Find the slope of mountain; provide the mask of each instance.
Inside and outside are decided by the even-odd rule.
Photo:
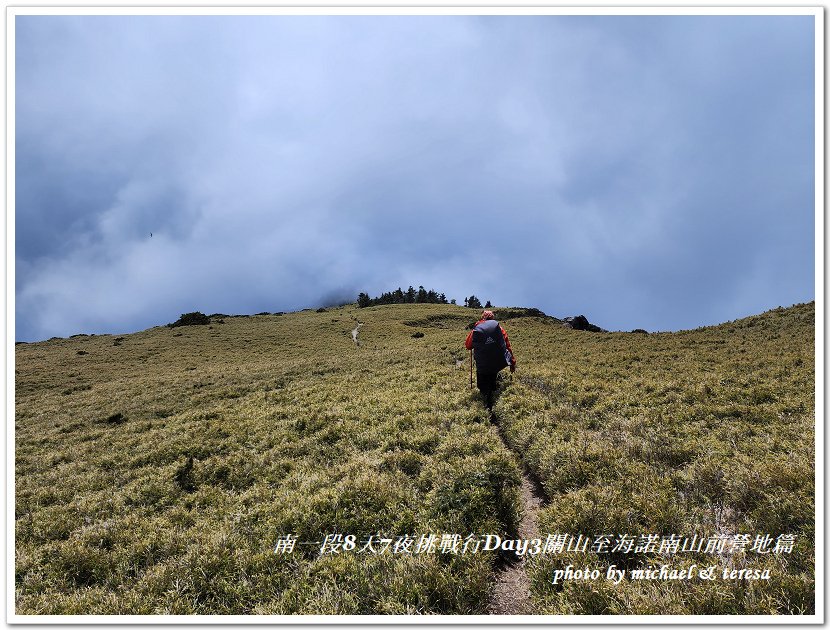
[[[492,416],[470,388],[469,358],[462,341],[479,312],[452,305],[414,304],[238,317],[212,316],[210,325],[159,327],[126,336],[82,336],[16,346],[15,481],[15,604],[17,614],[475,614],[485,613],[504,555],[483,548],[482,536],[517,537],[521,527],[523,470],[539,479],[549,500],[539,511],[540,537],[550,543],[555,535],[610,536],[697,536],[702,538],[768,535],[774,541],[794,539],[791,552],[694,552],[558,550],[536,555],[526,562],[532,612],[586,614],[794,614],[814,611],[814,304],[799,305],[711,328],[661,334],[595,333],[566,329],[556,320],[513,308],[505,322],[520,365],[514,375],[505,374]],[[629,579],[631,571],[664,565],[770,569],[770,579],[669,580]],[[602,567],[603,580],[552,581],[553,572],[568,565]],[[610,563],[630,573],[616,586],[604,577]]]

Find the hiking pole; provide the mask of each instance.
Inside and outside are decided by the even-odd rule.
[[[470,389],[473,389],[473,351],[471,348],[470,353]]]

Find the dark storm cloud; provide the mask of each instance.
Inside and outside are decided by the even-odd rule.
[[[425,284],[460,300],[472,292],[495,303],[535,306],[559,316],[583,312],[606,328],[676,329],[721,321],[813,297],[813,19],[804,17],[60,17],[28,16],[16,19],[16,337],[32,339],[75,333],[135,330],[171,321],[184,311],[247,312],[286,310],[336,302],[361,289],[374,294],[400,286]]]

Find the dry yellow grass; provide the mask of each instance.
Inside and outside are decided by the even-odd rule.
[[[541,478],[553,501],[539,521],[542,531],[585,529],[590,524],[665,529],[754,529],[797,533],[801,544],[773,585],[691,594],[668,586],[613,591],[552,588],[549,570],[563,558],[532,562],[533,600],[537,612],[808,612],[813,605],[813,305],[804,305],[704,330],[659,335],[597,334],[568,330],[540,317],[521,317],[505,321],[520,364],[516,374],[507,378],[496,411],[514,454],[504,445],[470,384],[464,337],[477,312],[457,306],[425,304],[336,309],[244,317],[213,317],[210,326],[159,327],[126,336],[84,336],[16,346],[15,489],[15,609],[18,614],[480,613],[485,609],[495,564],[494,554],[381,556],[354,553],[320,557],[314,545],[299,546],[292,555],[271,552],[279,535],[291,533],[309,544],[329,533],[368,535],[516,533],[521,463],[526,463]],[[351,338],[359,318],[359,347]]]

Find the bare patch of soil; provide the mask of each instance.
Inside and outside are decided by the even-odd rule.
[[[502,615],[525,615],[534,614],[530,596],[530,582],[526,569],[526,557],[516,557],[502,563],[496,574],[496,580],[487,609],[487,614]],[[538,516],[539,510],[548,501],[538,480],[529,474],[527,470],[523,470],[522,476],[521,493],[523,508],[518,528],[518,536],[523,539],[539,538]],[[491,419],[496,423],[496,418],[494,414]]]
[[[496,580],[487,610],[487,614],[502,615],[525,615],[534,614],[530,598],[530,584],[525,565],[525,558],[517,558],[514,562],[506,563],[496,575]],[[521,493],[524,506],[522,518],[519,524],[519,538],[534,538],[538,536],[538,513],[545,500],[540,488],[525,472],[522,479]]]

